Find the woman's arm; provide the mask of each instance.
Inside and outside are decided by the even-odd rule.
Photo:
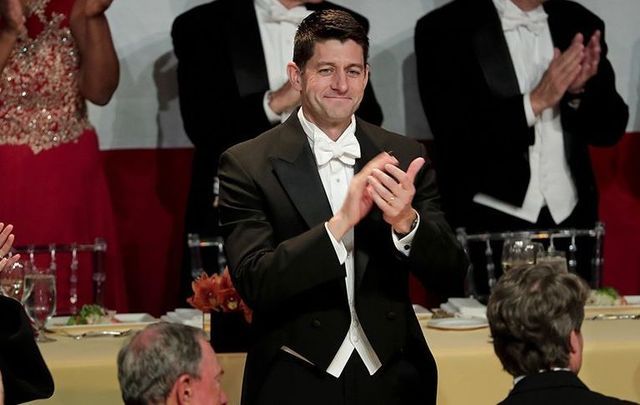
[[[26,35],[25,18],[22,4],[20,0],[0,0],[0,73],[2,72],[10,56],[12,50],[17,40],[20,35]]]
[[[79,82],[81,94],[92,103],[99,105],[106,105],[117,88],[119,80],[119,64],[113,43],[107,19],[104,13],[114,0],[76,0],[71,15],[70,23],[73,36],[78,44],[81,60]]]

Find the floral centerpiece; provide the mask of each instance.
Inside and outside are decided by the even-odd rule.
[[[252,311],[244,302],[241,298],[233,285],[228,269],[225,267],[222,275],[216,274],[209,276],[204,272],[192,282],[192,288],[194,295],[186,300],[190,305],[204,312],[241,312],[246,322],[250,323],[252,319]]]

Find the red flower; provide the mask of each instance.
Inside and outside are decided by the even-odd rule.
[[[234,287],[227,267],[221,275],[215,274],[208,276],[204,273],[192,282],[192,288],[194,295],[186,300],[190,305],[204,312],[216,311],[227,312],[243,312],[246,321],[250,323],[252,318],[252,311],[242,300]]]

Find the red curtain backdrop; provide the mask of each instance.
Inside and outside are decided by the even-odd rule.
[[[131,312],[147,312],[158,316],[174,308],[188,305],[177,301],[182,244],[183,220],[191,168],[191,149],[104,150],[106,169],[118,223],[118,229],[124,261],[127,293]],[[604,283],[614,287],[624,294],[640,294],[640,175],[640,133],[629,133],[614,147],[592,149],[593,162],[601,195],[600,214],[606,225]],[[413,280],[411,290],[414,302],[429,306],[437,304],[434,298],[427,295],[418,283]]]

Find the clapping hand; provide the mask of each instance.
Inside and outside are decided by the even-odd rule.
[[[2,223],[0,223],[0,271],[2,271],[6,268],[10,268],[20,259],[20,255],[14,255],[10,257],[5,257],[11,250],[14,240],[14,235],[12,234],[13,226],[9,224],[6,226]]]
[[[554,106],[558,103],[570,86],[577,78],[582,68],[581,64],[584,58],[584,51],[583,38],[582,34],[577,33],[568,49],[561,53],[558,49],[554,49],[554,56],[549,66],[543,76],[540,82],[530,94],[531,105],[535,115],[539,115],[544,110]]]
[[[601,38],[601,32],[598,29],[591,37],[584,51],[583,59],[581,63],[581,68],[579,73],[569,87],[568,90],[571,93],[577,94],[582,92],[588,80],[597,74],[600,60],[601,50],[600,42]]]
[[[23,6],[20,0],[0,0],[0,14],[5,24],[4,29],[17,34],[18,35],[25,35],[27,31],[25,26],[26,18],[24,14]]]
[[[103,15],[106,11],[112,4],[113,0],[85,0],[85,16],[88,18],[97,17]]]
[[[372,196],[368,191],[368,180],[374,170],[382,170],[385,166],[390,165],[394,166],[399,163],[396,158],[385,152],[378,155],[367,163],[353,178],[350,183],[345,200],[339,211],[328,221],[328,227],[334,238],[340,241],[347,231],[360,222],[370,211],[374,203]]]
[[[367,190],[374,202],[382,212],[384,220],[391,225],[396,233],[405,234],[409,233],[412,224],[417,215],[412,206],[412,201],[415,194],[415,190],[414,181],[417,174],[426,161],[420,157],[413,160],[405,173],[395,165],[390,164],[386,164],[383,171],[377,168],[373,169],[368,178],[368,186]]]

